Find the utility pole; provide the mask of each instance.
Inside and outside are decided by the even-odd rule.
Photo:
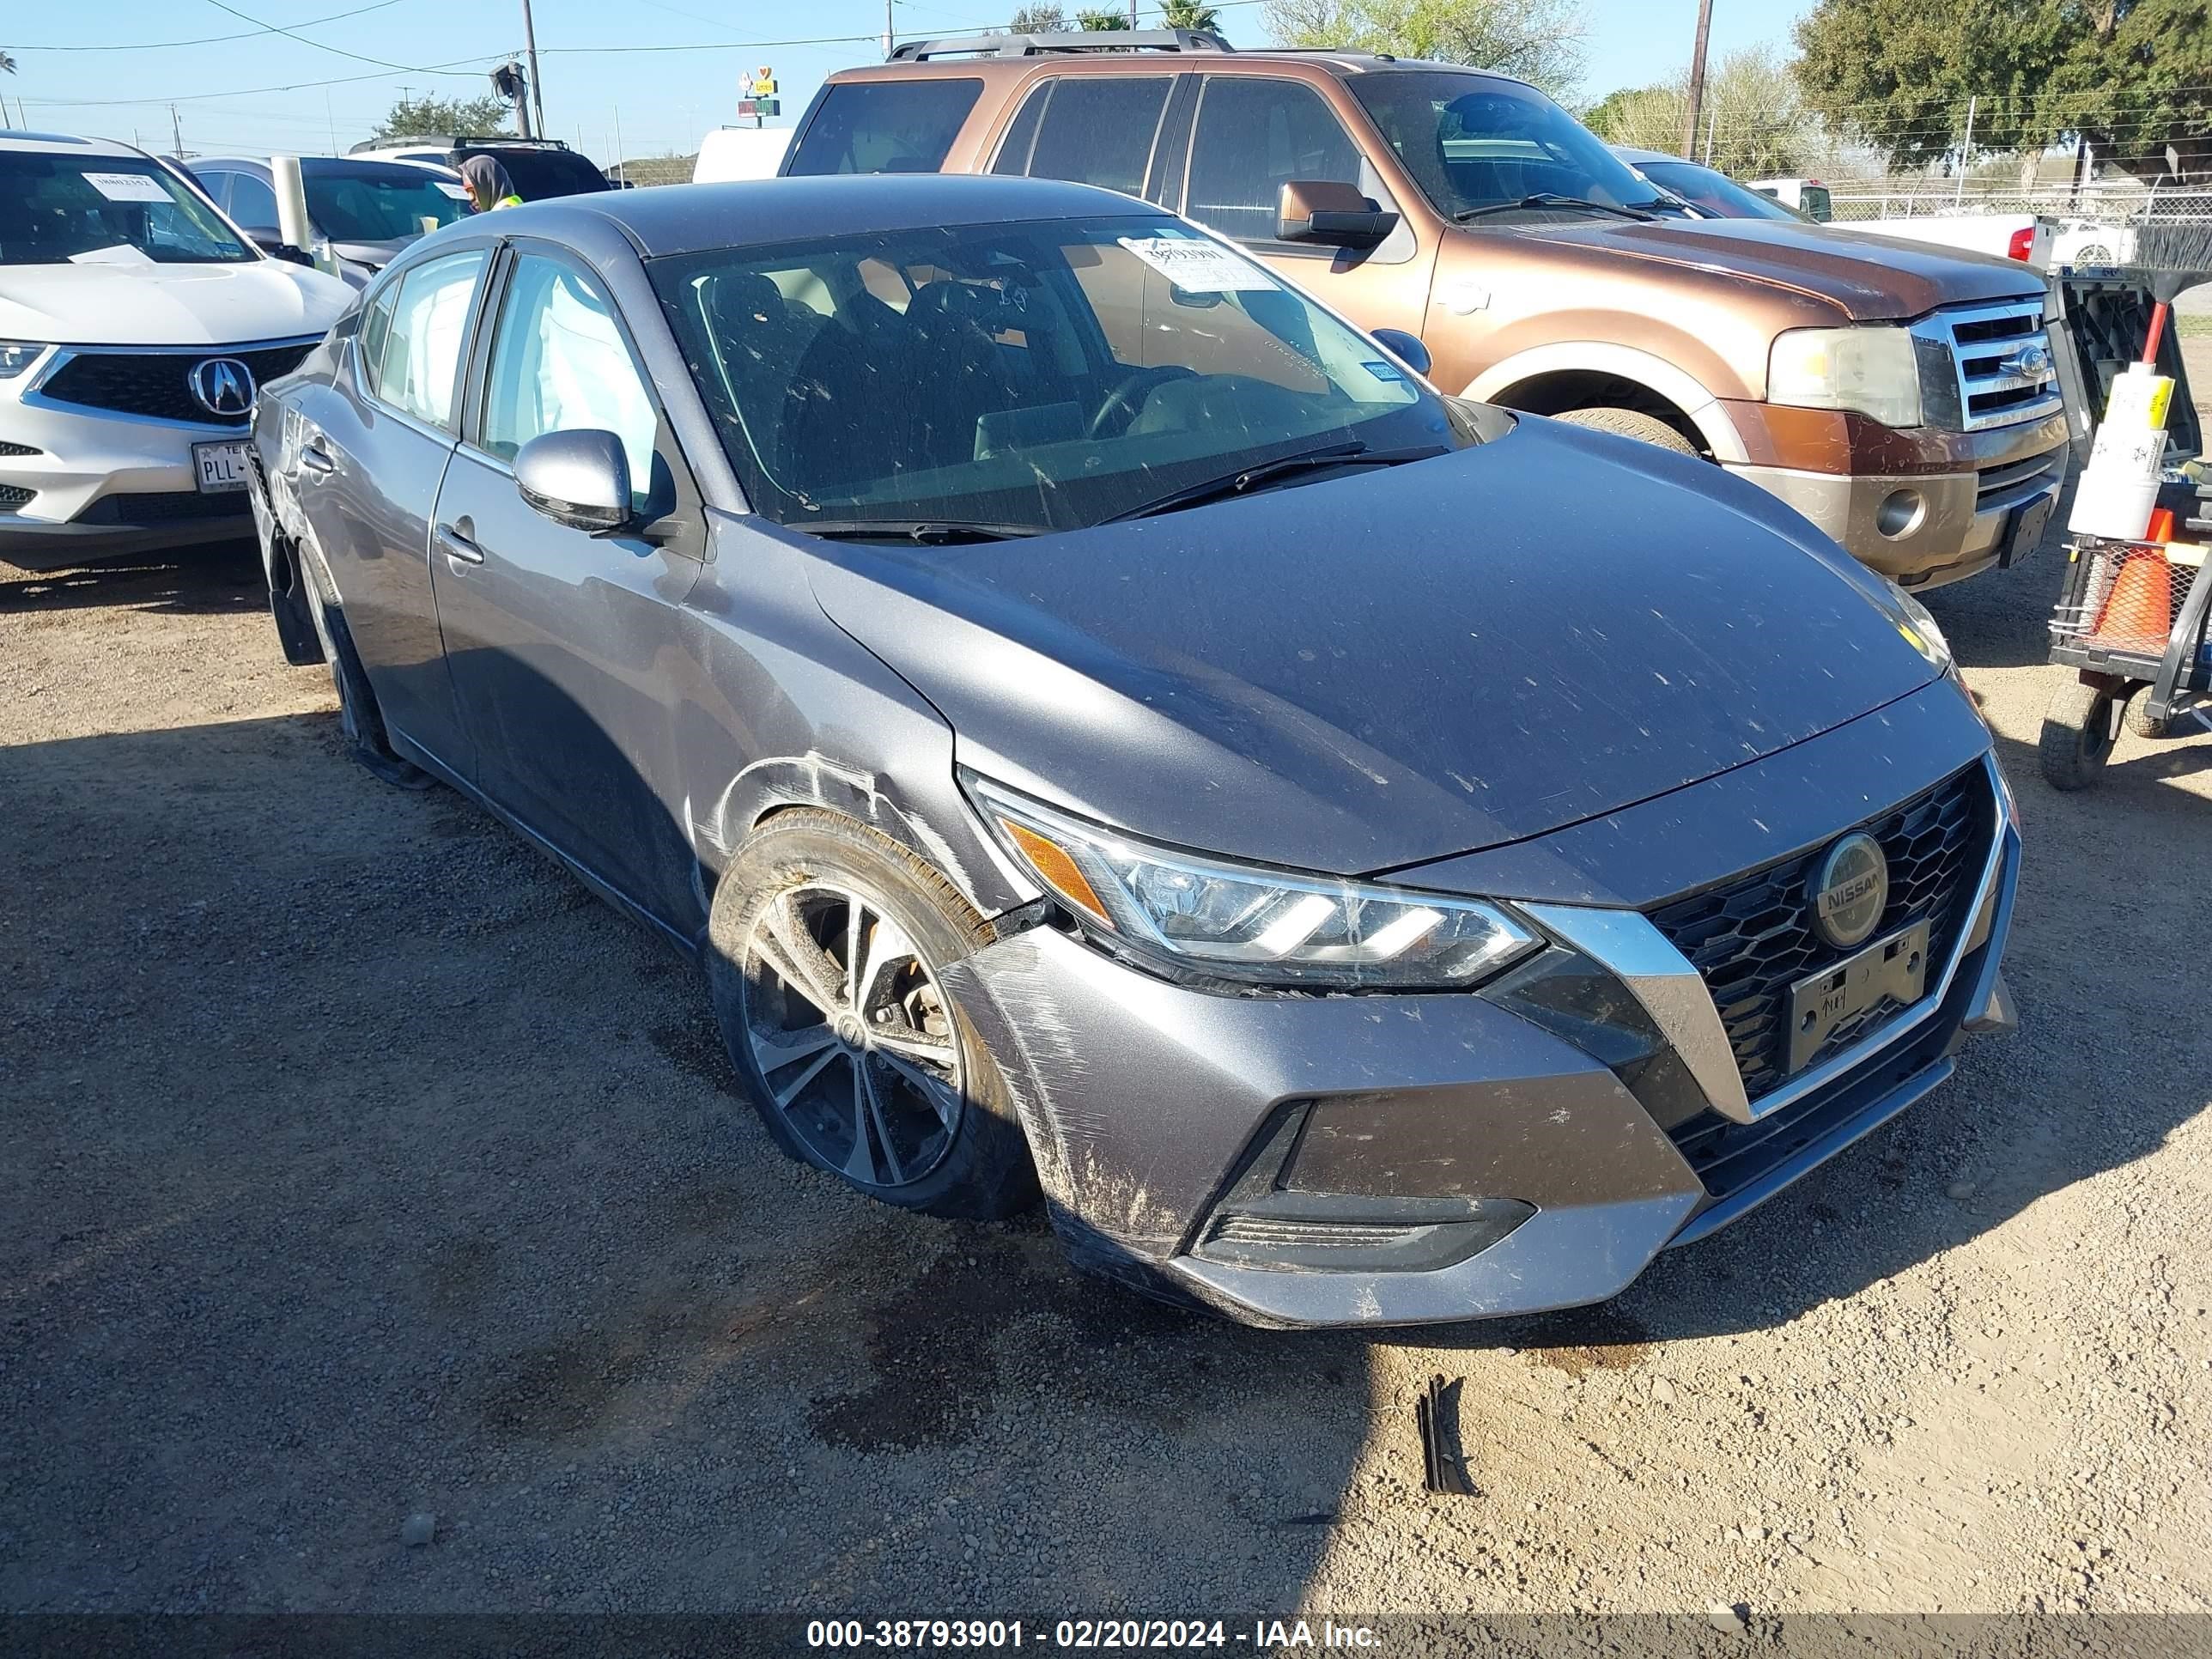
[[[621,164],[626,163],[626,153],[624,149],[618,104],[612,107],[615,134],[615,163]],[[624,178],[628,177],[625,167]]]
[[[1954,187],[1954,207],[1962,201],[1966,173],[1972,163],[1972,137],[1978,104],[1978,95],[1970,95],[1969,108],[1966,118],[1965,137],[1960,155],[1960,168]]]
[[[1686,108],[1680,151],[1686,160],[1696,160],[1696,143],[1704,95],[1712,0],[1700,0],[1694,46],[1689,73]]]
[[[1706,132],[1704,154],[1704,165],[1711,167],[1715,140],[1715,131],[1717,122],[1717,111],[1708,111],[1706,118]]]
[[[173,154],[179,161],[184,160],[184,150],[182,143],[180,124],[174,103],[170,105],[173,122]]]
[[[529,78],[529,94],[535,110],[535,130],[541,134],[545,131],[538,58],[534,39],[534,27],[531,0],[521,0],[526,40],[526,51]]]
[[[884,24],[882,40],[884,58],[888,61],[893,50],[895,32],[893,16],[893,0],[884,0]]]

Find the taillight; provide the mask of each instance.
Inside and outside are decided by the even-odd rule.
[[[2031,258],[2035,236],[2035,228],[2033,225],[2017,229],[2011,234],[2007,249],[2008,257],[2013,259],[2026,262]]]

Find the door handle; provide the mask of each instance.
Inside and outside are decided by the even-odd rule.
[[[311,441],[301,448],[299,454],[300,465],[307,471],[314,473],[326,475],[335,471],[335,461],[317,442]]]
[[[434,532],[438,543],[450,562],[455,564],[481,565],[484,562],[485,553],[465,532],[455,526],[439,525]]]

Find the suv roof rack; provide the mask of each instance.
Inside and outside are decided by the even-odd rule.
[[[445,133],[394,134],[356,142],[349,148],[348,155],[414,144],[436,146],[449,150],[466,146],[567,149],[565,142],[557,138],[526,138],[512,134],[477,135]]]
[[[1069,53],[1144,50],[1174,52],[1231,52],[1234,50],[1222,36],[1211,31],[1182,28],[1146,30],[1106,30],[1044,33],[998,33],[905,42],[895,46],[886,61],[914,62],[949,56],[1021,57]]]

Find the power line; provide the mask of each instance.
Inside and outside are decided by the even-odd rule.
[[[261,33],[287,32],[265,24],[252,30],[185,40],[140,43],[104,43],[16,46],[11,50],[53,52],[120,52],[175,49],[252,39]],[[293,27],[302,28],[315,27],[401,4],[401,0],[374,0],[374,3],[306,21]]]
[[[237,18],[308,46],[355,61],[368,64],[397,72],[446,74],[458,76],[467,72],[404,64],[362,54],[309,39],[291,28],[268,23],[250,15],[227,3],[225,0],[206,0],[206,3]]]
[[[390,70],[374,73],[313,80],[297,80],[266,86],[217,92],[179,94],[173,98],[113,99],[88,100],[43,97],[42,105],[71,107],[125,107],[141,105],[163,106],[171,102],[216,100],[392,79]],[[484,62],[507,54],[493,53],[453,60],[412,72],[441,72],[466,64],[480,65]]]

